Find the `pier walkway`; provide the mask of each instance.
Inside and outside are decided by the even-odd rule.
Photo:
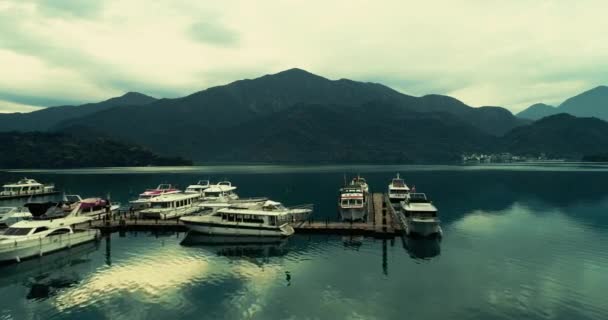
[[[315,219],[314,214],[301,221],[297,221],[292,224],[297,234],[315,233],[316,234],[366,235],[382,238],[391,238],[402,233],[402,227],[398,219],[398,215],[390,203],[386,194],[378,193],[372,193],[368,202],[368,210],[367,221],[363,222],[347,222],[329,221],[329,219]],[[105,233],[120,231],[172,231],[183,232],[187,231],[186,226],[177,219],[164,220],[139,219],[123,213],[115,215],[112,219],[91,221],[89,226],[99,229]]]

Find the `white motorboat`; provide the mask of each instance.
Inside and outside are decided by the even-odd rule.
[[[409,193],[407,199],[401,203],[405,219],[406,235],[419,235],[424,237],[434,235],[442,235],[442,231],[440,225],[440,221],[437,215],[438,210],[426,196],[424,193]]]
[[[343,221],[364,221],[367,215],[367,201],[365,193],[360,186],[354,185],[350,185],[340,189],[338,205],[339,212]]]
[[[24,207],[0,207],[0,228],[5,228],[17,222],[24,220],[28,220],[32,218],[32,214]]]
[[[133,210],[140,210],[145,209],[150,207],[150,200],[156,197],[167,194],[173,194],[181,192],[169,184],[160,184],[157,188],[153,189],[148,189],[139,195],[138,199],[130,201],[130,205]]]
[[[37,196],[54,194],[56,193],[54,184],[44,184],[40,183],[33,179],[24,178],[14,183],[5,184],[3,187],[3,191],[0,192],[0,199],[16,198],[23,197]]]
[[[396,176],[391,182],[388,186],[388,195],[390,202],[399,203],[407,198],[407,196],[410,191],[409,187],[406,184],[404,180],[400,176],[398,172]]]
[[[227,181],[223,181],[213,185],[209,186],[204,192],[202,199],[203,201],[218,202],[228,202],[239,199],[239,196],[234,192],[237,188],[230,183],[232,182]]]
[[[151,207],[140,211],[140,217],[146,219],[171,219],[186,215],[192,214],[200,210],[200,207],[196,204],[201,195],[192,193],[179,193],[175,194],[167,194],[156,197],[150,200]]]
[[[204,191],[210,187],[210,181],[208,180],[200,180],[195,184],[191,185],[186,188],[185,193],[192,193],[199,194],[201,198],[203,197],[204,193]]]
[[[33,219],[20,221],[10,226],[0,237],[0,262],[18,262],[24,259],[32,257],[41,256],[47,253],[64,249],[94,240],[99,237],[99,230],[91,229],[78,229],[74,226],[90,221],[90,217],[79,215],[80,209],[80,204],[74,210],[66,215],[47,215],[47,211],[41,214],[39,210],[32,211]],[[53,214],[63,212],[63,210],[53,211]]]
[[[312,206],[303,206],[291,208],[287,208],[278,202],[268,200],[255,205],[242,207],[236,206],[220,209],[208,215],[202,215],[183,217],[179,219],[192,231],[205,234],[216,235],[245,236],[268,237],[286,237],[294,234],[294,229],[288,224],[297,216],[306,215],[312,212]]]
[[[116,203],[112,203],[108,200],[96,197],[82,199],[79,195],[65,195],[64,200],[67,205],[68,210],[78,205],[79,205],[80,209],[80,214],[96,219],[102,219],[106,215],[115,211],[119,209],[120,205]]]

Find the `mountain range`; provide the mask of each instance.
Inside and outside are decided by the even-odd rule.
[[[566,100],[557,107],[541,103],[537,103],[518,113],[517,116],[521,118],[532,120],[538,120],[545,117],[561,113],[565,113],[579,117],[594,117],[608,121],[608,86],[599,86],[577,95]]]
[[[556,116],[537,122],[517,117],[502,107],[471,107],[452,97],[439,95],[416,97],[403,94],[381,84],[355,81],[346,79],[330,80],[300,69],[290,69],[279,73],[238,81],[200,91],[184,97],[172,99],[157,99],[138,93],[131,93],[98,103],[75,106],[52,107],[26,114],[0,114],[0,131],[45,131],[75,133],[81,136],[109,139],[142,146],[163,155],[184,157],[199,162],[384,162],[419,163],[456,161],[464,152],[503,152],[541,154],[578,158],[608,146],[598,139],[598,149],[553,142],[560,139],[559,134],[571,134],[563,128],[575,128],[579,139],[596,139],[598,133],[608,135],[608,126],[601,120]]]

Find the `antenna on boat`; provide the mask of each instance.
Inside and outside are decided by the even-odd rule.
[[[343,175],[344,182],[344,186],[347,186],[347,180],[345,172]]]

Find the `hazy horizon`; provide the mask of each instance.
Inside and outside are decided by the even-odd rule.
[[[330,79],[346,78],[358,81],[381,83],[403,93],[416,96],[431,94],[449,95],[475,107],[487,105],[502,106],[515,113],[535,103],[558,104],[570,97],[608,82],[607,46],[602,34],[608,27],[599,1],[568,2],[564,1],[538,2],[514,1],[497,4],[470,0],[451,1],[448,5],[435,1],[423,4],[411,1],[367,2],[339,2],[301,1],[256,3],[241,1],[214,3],[176,3],[169,1],[150,3],[138,0],[91,2],[0,0],[0,30],[4,31],[0,43],[0,112],[28,112],[41,107],[96,102],[134,91],[160,98],[174,98],[241,79],[258,77],[296,67]]]

